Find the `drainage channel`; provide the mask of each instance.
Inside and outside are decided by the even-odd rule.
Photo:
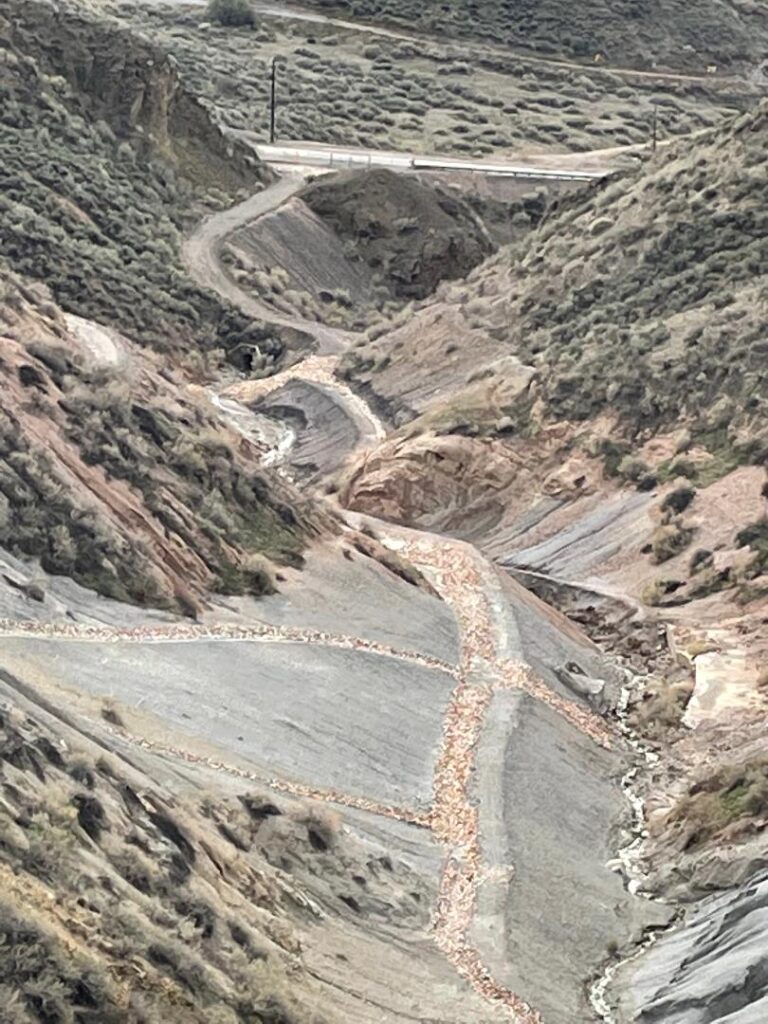
[[[617,852],[617,859],[628,891],[633,895],[661,904],[667,902],[642,888],[644,874],[641,866],[643,849],[648,836],[644,799],[639,792],[638,781],[643,770],[650,770],[660,758],[631,725],[629,719],[632,697],[642,698],[647,682],[647,677],[633,676],[626,670],[628,682],[622,687],[616,713],[620,731],[635,754],[633,763],[621,779],[621,788],[632,812],[631,840]],[[628,957],[608,963],[600,976],[589,987],[589,1001],[595,1013],[604,1024],[620,1024],[609,996],[612,983],[619,970],[638,959],[664,934],[677,924],[676,915],[669,923],[647,929],[639,943]]]

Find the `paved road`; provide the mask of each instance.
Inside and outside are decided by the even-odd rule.
[[[253,132],[237,132],[240,136],[251,141],[260,159],[266,163],[281,165],[298,165],[308,167],[326,167],[333,170],[356,169],[371,167],[384,167],[398,171],[452,171],[479,174],[487,176],[545,180],[586,181],[599,179],[611,172],[606,169],[555,167],[517,162],[480,160],[424,155],[413,152],[398,152],[290,141],[273,144],[262,144]]]

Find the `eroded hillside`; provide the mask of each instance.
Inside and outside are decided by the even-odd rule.
[[[738,465],[761,465],[766,453],[765,417],[768,386],[761,352],[765,286],[764,162],[768,136],[768,113],[763,106],[695,147],[664,152],[638,174],[624,174],[566,197],[540,227],[517,246],[502,251],[458,285],[445,285],[405,324],[350,351],[341,372],[379,402],[397,422],[410,422],[392,442],[402,456],[421,434],[489,439],[489,444],[461,441],[465,448],[491,452],[496,437],[513,452],[543,443],[570,453],[575,462],[601,458],[607,475],[635,482],[644,491],[679,475],[706,486]],[[666,445],[653,439],[674,434]]]
[[[765,107],[702,133],[760,91],[761,13],[748,5],[703,5],[696,20],[678,6],[451,5],[440,16],[462,41],[429,39],[431,11],[380,5],[362,16],[402,20],[402,32],[240,6],[241,27],[218,23],[216,11],[119,3],[104,11],[38,0],[1,9],[3,136],[0,471],[0,998],[12,1024],[203,1024],[394,1024],[435,1021],[451,1024],[753,1024],[768,998],[759,923],[765,907],[767,566],[765,316]],[[264,167],[265,71],[279,57],[280,131],[327,141],[508,155],[507,167],[548,182],[486,178],[482,169],[412,175],[413,164],[310,179],[311,167]],[[568,170],[599,177],[607,168],[625,169],[585,187],[547,177]],[[657,105],[662,142],[652,155],[642,145]],[[660,77],[606,64],[674,67]],[[681,145],[666,136],[696,129]]]
[[[15,272],[43,281],[64,309],[117,327],[142,344],[165,348],[201,349],[232,348],[241,341],[256,341],[279,352],[279,342],[211,295],[195,287],[181,267],[178,251],[183,222],[193,219],[206,199],[222,205],[240,187],[257,187],[263,173],[253,155],[238,151],[209,121],[210,144],[188,161],[177,113],[185,98],[169,63],[153,58],[147,44],[126,33],[110,33],[109,24],[33,3],[0,11],[3,45],[1,73],[5,92],[2,141],[2,251]],[[82,62],[88,35],[93,52],[102,51],[90,66]],[[125,65],[133,60],[132,90],[124,87]],[[191,117],[185,128],[199,138],[202,132]],[[199,122],[207,120],[203,110],[187,99]],[[218,183],[213,195],[207,190],[214,180]]]
[[[201,389],[190,388],[181,371],[171,372],[156,358],[108,327],[61,312],[42,288],[6,273],[2,314],[3,442],[0,488],[4,515],[0,535],[3,546],[14,553],[38,558],[45,572],[66,576],[111,597],[194,612],[206,590],[261,593],[275,588],[268,561],[299,563],[306,538],[318,528],[289,487],[259,470],[260,449],[234,437],[220,421]]]
[[[144,43],[132,53],[133,38],[91,18],[67,19],[45,5],[29,4],[4,24],[3,81],[7,88],[2,143],[3,331],[3,543],[14,553],[38,557],[45,572],[67,575],[106,595],[195,612],[206,589],[261,592],[274,588],[273,574],[263,557],[295,562],[312,530],[297,496],[259,471],[260,450],[223,428],[204,392],[187,386],[228,356],[235,363],[253,346],[278,359],[284,347],[276,334],[195,285],[182,267],[179,252],[181,225],[202,208],[211,179],[222,188],[255,187],[266,174],[249,154],[237,152],[208,121],[208,140],[194,125],[207,117],[181,89],[169,64],[150,60]],[[174,353],[177,371],[161,363],[149,348]],[[82,75],[84,47],[99,55]],[[184,146],[183,122],[196,140],[191,150]],[[131,59],[134,95],[123,85]],[[215,201],[225,201],[227,191],[216,191]],[[120,53],[121,70],[109,62]],[[153,72],[144,82],[139,68]]]

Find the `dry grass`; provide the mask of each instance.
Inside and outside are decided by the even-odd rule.
[[[90,754],[69,751],[34,720],[0,714],[0,774],[6,796],[0,819],[0,876],[3,886],[0,913],[0,990],[6,995],[3,1020],[15,1024],[231,1024],[268,1022],[299,1024],[310,1020],[310,1009],[301,1005],[302,973],[295,956],[300,950],[271,868],[253,847],[256,825],[234,858],[231,845],[193,805],[181,806],[148,780],[138,787],[135,770],[127,778],[119,762],[95,763]],[[331,843],[339,826],[310,808],[296,814],[298,820]],[[238,910],[235,920],[230,909],[236,894]],[[224,879],[222,864],[231,865]]]
[[[680,728],[685,710],[693,692],[693,682],[690,678],[676,679],[663,678],[653,681],[646,691],[641,702],[633,709],[631,718],[634,726],[645,736],[657,742],[666,740],[670,733]]]

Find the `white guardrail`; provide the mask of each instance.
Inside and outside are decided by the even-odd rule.
[[[256,147],[259,156],[265,162],[327,167],[335,169],[385,167],[400,170],[443,171],[467,172],[497,177],[584,181],[600,179],[609,172],[596,170],[558,169],[467,160],[446,160],[442,158],[372,151],[352,151],[339,149],[263,144]]]

